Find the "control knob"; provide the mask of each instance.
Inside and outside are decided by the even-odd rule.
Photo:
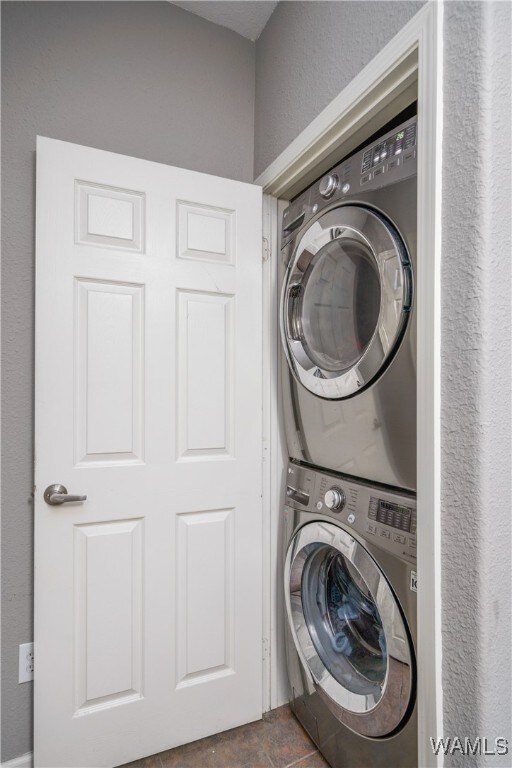
[[[337,487],[333,487],[326,492],[324,499],[326,506],[330,509],[335,511],[339,511],[345,506],[346,500],[345,494],[342,489]]]
[[[335,192],[338,187],[339,181],[339,177],[335,174],[328,174],[320,180],[319,188],[319,192],[321,196],[327,199],[331,197]]]

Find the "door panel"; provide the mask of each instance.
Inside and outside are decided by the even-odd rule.
[[[117,189],[103,185],[96,185],[85,181],[75,180],[75,203],[76,207],[75,220],[76,244],[95,244],[99,246],[119,248],[124,251],[131,250],[144,253],[145,205],[145,194],[133,191]]]
[[[254,186],[47,139],[38,139],[37,200],[35,559],[35,640],[38,663],[35,684],[35,766],[115,766],[261,717],[262,696],[261,561],[261,190]],[[63,483],[70,493],[87,494],[87,501],[50,506],[43,501],[43,490],[52,483]]]
[[[212,676],[217,677],[235,673],[233,631],[234,623],[234,509],[183,514],[177,517],[178,569],[177,604],[178,609],[177,638],[178,686],[182,687]],[[217,616],[223,616],[224,622],[216,621]]]
[[[108,701],[120,703],[127,697],[139,699],[142,695],[142,647],[143,631],[142,578],[144,570],[143,555],[143,520],[133,520],[76,526],[74,546],[75,574],[75,640],[76,714],[81,714],[87,709],[96,709]]]
[[[226,210],[194,205],[183,201],[178,201],[178,238],[179,248],[178,253],[181,258],[233,264],[235,251],[234,242],[236,216],[234,210]]]
[[[77,437],[76,462],[130,462],[143,460],[144,374],[144,286],[76,279],[74,321],[76,333],[75,367],[76,415],[77,421],[75,428]]]
[[[230,295],[180,291],[178,298],[178,326],[179,391],[176,404],[177,409],[179,444],[178,454],[181,459],[227,456],[234,458],[233,447],[233,435],[235,428],[233,402],[234,388],[233,384],[234,358],[234,296]]]

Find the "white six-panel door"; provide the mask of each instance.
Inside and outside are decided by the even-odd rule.
[[[36,418],[35,523],[35,766],[113,766],[259,718],[262,704],[261,320],[261,189],[255,186],[39,137],[37,155]],[[50,506],[42,499],[46,486],[62,483],[70,494],[87,494],[87,501]]]

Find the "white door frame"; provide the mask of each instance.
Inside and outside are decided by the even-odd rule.
[[[256,180],[265,193],[263,234],[273,257],[264,265],[264,349],[266,393],[264,397],[264,467],[270,452],[270,465],[264,469],[264,507],[266,534],[265,568],[268,580],[263,593],[271,595],[264,618],[266,674],[263,688],[267,693],[264,710],[281,703],[275,658],[279,657],[276,624],[277,523],[280,500],[280,476],[283,458],[277,416],[278,387],[277,312],[278,210],[277,199],[288,200],[367,138],[390,117],[396,114],[416,96],[418,100],[418,351],[418,487],[417,491],[418,517],[418,711],[419,733],[418,762],[422,768],[440,768],[443,757],[433,755],[429,738],[442,737],[440,483],[440,322],[442,95],[442,94],[443,3],[431,0],[269,166]]]

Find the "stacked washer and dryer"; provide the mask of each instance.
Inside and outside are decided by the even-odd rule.
[[[297,197],[283,213],[281,331],[283,347],[283,404],[289,460],[284,508],[285,536],[284,572],[287,658],[292,709],[333,768],[411,768],[417,765],[416,670],[416,332],[414,291],[416,248],[416,117],[410,118],[337,165],[331,172]]]

